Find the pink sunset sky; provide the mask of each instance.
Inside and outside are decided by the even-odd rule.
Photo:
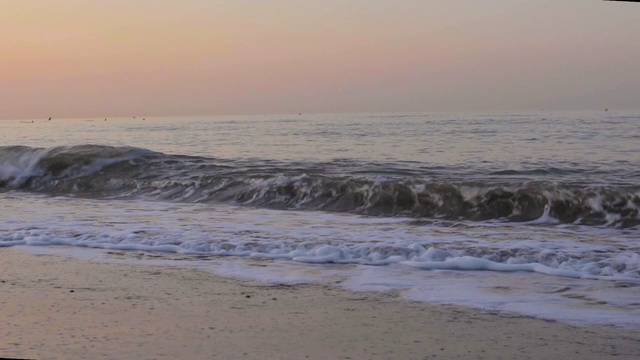
[[[448,1],[410,0],[400,1],[368,0],[240,0],[228,1],[206,0],[5,0],[0,15],[0,119],[61,117],[255,114],[292,113],[479,111],[618,109],[640,110],[640,3],[591,0],[464,0]]]

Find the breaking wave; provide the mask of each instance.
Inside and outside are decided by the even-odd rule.
[[[446,178],[445,169],[416,169],[395,167],[391,164],[375,164],[340,161],[333,163],[287,163],[264,160],[233,160],[165,154],[141,148],[90,145],[51,148],[34,148],[23,146],[0,146],[0,190],[16,190],[57,195],[72,195],[91,198],[112,199],[140,198],[195,203],[227,203],[280,209],[319,210],[381,216],[407,216],[422,219],[433,219],[577,224],[621,228],[640,227],[640,185],[581,185],[532,177],[526,181],[512,179],[513,170],[487,171],[486,181],[480,175],[469,180]],[[551,168],[543,174],[563,170]]]

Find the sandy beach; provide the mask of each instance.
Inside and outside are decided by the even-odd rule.
[[[222,278],[200,270],[100,263],[61,257],[26,254],[17,249],[0,248],[0,324],[0,357],[40,359],[160,359],[164,358],[201,359],[432,359],[634,359],[640,356],[640,330],[593,327],[579,327],[513,315],[487,313],[458,307],[407,302],[395,294],[355,293],[326,285],[273,285]]]

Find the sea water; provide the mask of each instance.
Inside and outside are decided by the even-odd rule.
[[[195,267],[237,278],[286,283],[331,282],[358,291],[397,291],[410,300],[464,305],[494,311],[517,313],[575,324],[597,324],[640,327],[640,113],[604,112],[539,112],[484,114],[368,114],[115,118],[0,121],[0,246],[18,246],[31,252],[83,257],[101,261]]]

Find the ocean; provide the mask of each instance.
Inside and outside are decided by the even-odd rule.
[[[193,267],[230,277],[276,283],[328,283],[356,291],[390,291],[413,301],[467,306],[495,312],[520,314],[578,325],[640,327],[640,112],[557,112],[541,111],[528,113],[421,113],[176,117],[10,120],[0,121],[0,247],[16,247],[32,253],[79,257],[99,261]]]

